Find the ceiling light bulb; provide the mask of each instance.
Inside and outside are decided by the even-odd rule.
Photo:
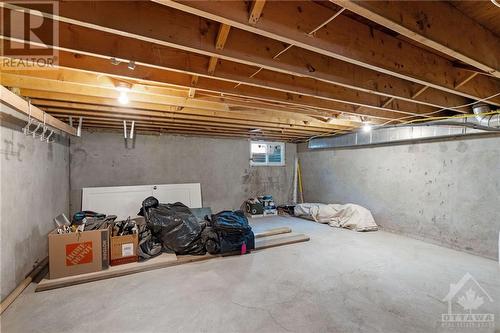
[[[124,104],[128,104],[129,100],[129,99],[126,92],[125,91],[121,91],[123,92],[120,92],[120,94],[118,98],[119,103]]]
[[[368,123],[365,122],[362,128],[363,132],[365,132],[366,133],[371,131],[372,130],[372,126]]]

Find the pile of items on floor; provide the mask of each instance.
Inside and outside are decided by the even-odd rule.
[[[303,203],[294,206],[293,213],[295,216],[309,219],[319,223],[327,224],[333,227],[345,228],[357,231],[375,231],[379,229],[370,211],[364,207],[354,204],[333,204],[311,203]]]
[[[257,217],[272,216],[278,215],[278,210],[273,198],[271,195],[263,195],[257,197],[246,200],[244,205],[245,207],[245,211],[247,215],[253,218]]]
[[[150,259],[166,252],[181,255],[228,254],[246,254],[255,248],[254,234],[243,211],[223,211],[212,215],[208,214],[202,219],[197,218],[191,209],[181,203],[161,204],[155,197],[148,197],[143,201],[137,218],[118,222],[115,215],[107,215],[87,211],[75,213],[70,223],[63,214],[54,219],[59,228],[49,234],[49,258],[51,279],[103,270],[110,266]]]
[[[191,209],[181,203],[163,204],[153,197],[148,197],[143,201],[136,218],[117,221],[115,215],[106,215],[88,211],[77,212],[72,218],[71,222],[63,215],[56,217],[57,229],[49,234],[49,271],[50,279],[55,279],[107,270],[111,266],[144,261],[157,257],[160,261],[168,255],[160,256],[163,252],[173,254],[174,259],[178,255],[201,256],[208,253],[212,255],[223,254],[245,254],[256,248],[255,236],[243,211],[223,211],[212,215],[209,208]],[[245,207],[248,215],[254,217],[274,215],[278,212],[306,218],[321,223],[326,223],[331,226],[347,228],[358,231],[372,231],[378,228],[369,210],[354,204],[343,205],[306,203],[288,206],[276,206],[271,196],[262,196],[247,201]],[[293,242],[310,240],[306,235],[298,234]],[[155,265],[156,259],[150,262]]]

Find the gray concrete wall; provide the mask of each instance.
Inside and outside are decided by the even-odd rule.
[[[298,147],[302,167],[306,202],[346,203],[350,202],[362,205],[370,209],[379,225],[388,230],[423,239],[443,245],[491,258],[498,258],[498,242],[500,227],[500,137],[401,145],[356,149],[307,151],[303,146]]]
[[[277,202],[290,202],[293,184],[293,162],[296,155],[296,144],[286,144],[286,167],[250,167],[249,162],[249,140],[219,139],[164,135],[159,136],[149,135],[136,135],[134,145],[130,142],[125,146],[123,134],[114,132],[84,132],[81,138],[71,138],[71,211],[78,211],[81,206],[81,191],[83,187],[181,183],[201,183],[203,205],[209,207],[214,211],[239,208],[243,201],[258,194],[272,194]]]
[[[13,117],[13,111],[2,105],[1,109],[0,136],[0,181],[1,185],[0,198],[0,232],[1,243],[0,250],[1,298],[3,299],[21,282],[30,271],[37,260],[43,260],[48,254],[47,235],[55,226],[52,218],[61,213],[69,214],[69,139],[62,139],[58,142],[48,144],[24,135],[20,129],[26,123]]]

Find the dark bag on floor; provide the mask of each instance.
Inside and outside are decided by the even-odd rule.
[[[202,226],[197,219],[192,213],[188,207],[179,202],[172,204],[160,204],[156,198],[152,197],[148,197],[143,201],[141,210],[138,214],[145,217],[146,222],[153,235],[161,241],[164,250],[168,252],[174,252],[181,255],[186,254],[192,254],[201,255],[206,253],[205,248],[201,238]]]
[[[247,253],[251,250],[255,248],[255,244],[254,235],[246,217],[242,211],[223,211],[211,216],[211,218],[206,217],[208,225],[203,232],[203,237],[206,250],[212,254],[222,253],[221,254],[234,252],[235,253],[242,252],[242,248],[244,249],[243,253]]]
[[[139,241],[137,251],[138,255],[141,260],[146,260],[161,254],[162,247],[161,243],[157,240],[155,238],[152,234],[146,223],[145,223],[138,226],[139,232]]]

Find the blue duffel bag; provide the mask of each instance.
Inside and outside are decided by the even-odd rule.
[[[243,254],[248,253],[255,248],[255,240],[253,232],[248,222],[248,220],[242,211],[223,211],[206,218],[207,222],[207,226],[204,231],[204,238],[208,240],[205,243],[207,251],[212,254],[239,253]]]

